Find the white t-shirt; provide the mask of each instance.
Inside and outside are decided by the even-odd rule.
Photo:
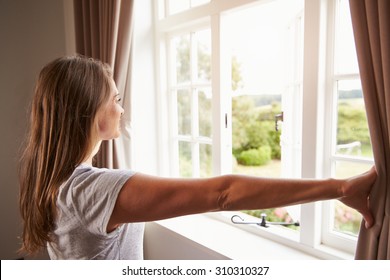
[[[86,165],[80,165],[75,170],[68,180],[60,186],[57,202],[57,210],[56,228],[54,231],[52,237],[53,242],[48,243],[48,252],[51,259],[143,259],[143,245],[144,223],[124,224],[112,232],[108,233],[106,231],[107,225],[112,213],[119,192],[124,184],[135,173],[128,170],[114,170],[97,168]]]

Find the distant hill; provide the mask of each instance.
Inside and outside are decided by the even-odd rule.
[[[246,96],[251,98],[254,102],[255,107],[258,107],[271,104],[274,103],[280,103],[281,101],[281,95],[270,94],[266,94],[264,95],[246,95]],[[340,90],[339,93],[339,99],[352,99],[361,98],[363,97],[362,90]]]
[[[339,99],[348,99],[357,98],[361,98],[363,97],[362,90],[352,90],[346,91],[340,90],[339,93]]]

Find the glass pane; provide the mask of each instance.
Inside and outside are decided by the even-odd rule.
[[[354,236],[357,236],[361,225],[362,217],[360,213],[353,209],[336,200],[332,203],[334,203],[334,223],[333,230],[335,231]]]
[[[191,93],[187,90],[178,90],[177,93],[177,97],[178,127],[178,131],[179,135],[190,135],[191,133]]]
[[[232,102],[232,136],[233,154],[236,160],[233,167],[233,172],[242,174],[253,175],[268,177],[281,177],[281,166],[280,131],[275,131],[275,125],[274,116],[280,112],[281,108],[281,95],[263,96],[246,95],[233,97]]]
[[[282,98],[291,85],[292,80],[296,86],[297,80],[287,76],[288,69],[299,69],[298,64],[302,62],[297,55],[303,52],[299,47],[302,22],[303,1],[276,1],[266,1],[256,6],[234,12],[226,17],[229,34],[227,51],[230,55],[231,67],[232,123],[233,173],[243,174],[266,177],[282,177],[282,173],[280,136],[282,129],[280,124],[277,132],[275,128],[275,116],[282,112]],[[266,209],[246,212],[259,218],[262,213],[266,213],[269,221],[280,221],[289,222],[293,220],[286,208]],[[288,55],[295,54],[294,58]],[[293,106],[291,103],[286,106]]]
[[[179,141],[179,172],[181,177],[192,177],[192,162],[191,157],[192,159],[191,153],[192,155],[191,148],[191,144],[192,143]]]
[[[355,210],[345,205],[338,201],[334,201],[334,207],[331,209],[334,209],[333,216],[333,230],[339,232],[352,235],[357,235],[359,231],[362,218],[361,214]],[[365,164],[353,162],[343,161],[337,161],[336,164],[336,171],[335,178],[345,178],[357,175],[369,170],[373,166],[370,164]]]
[[[199,145],[200,153],[200,177],[210,177],[212,174],[212,146],[207,144],[201,144]]]
[[[197,70],[198,68],[197,78],[199,82],[210,82],[211,80],[211,36],[210,29],[205,30],[197,32],[196,34],[197,42]]]
[[[207,89],[202,89],[198,91],[198,95],[199,123],[199,135],[202,136],[211,137],[212,117],[212,110],[211,89],[209,88]]]
[[[185,35],[176,37],[172,39],[172,44],[174,49],[175,57],[175,64],[173,65],[176,69],[176,81],[172,81],[176,84],[185,83],[189,83],[190,79],[190,34]]]
[[[337,20],[336,34],[335,55],[335,72],[338,74],[344,74],[357,73],[359,72],[354,38],[349,7],[349,0],[339,0],[338,4],[339,6],[339,12]]]
[[[373,156],[365,108],[360,81],[361,80],[345,80],[341,81],[338,81],[337,88],[338,86],[338,94],[337,139],[336,154],[372,158]]]

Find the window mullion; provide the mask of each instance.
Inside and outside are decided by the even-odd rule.
[[[211,60],[212,62],[211,68],[212,74],[212,120],[212,126],[213,136],[212,143],[213,165],[213,174],[216,175],[231,173],[231,162],[232,158],[231,151],[231,104],[229,87],[230,83],[230,71],[231,67],[228,63],[227,56],[225,53],[224,45],[223,41],[227,38],[223,34],[222,16],[218,13],[211,16],[212,56]]]
[[[191,94],[192,98],[191,103],[191,112],[192,118],[191,116],[192,135],[191,139],[192,145],[191,143],[192,151],[192,171],[193,177],[200,177],[200,165],[199,144],[198,138],[199,134],[199,125],[198,94],[197,89],[193,88],[192,87]]]
[[[178,123],[177,108],[177,90],[173,88],[175,84],[174,79],[177,75],[176,70],[176,61],[175,50],[170,36],[166,35],[165,37],[166,43],[169,46],[166,48],[167,52],[167,61],[166,65],[167,77],[168,104],[169,122],[168,128],[169,130],[169,146],[170,152],[169,161],[170,167],[169,173],[174,176],[179,176],[179,164],[176,158],[179,158],[178,128],[177,123]]]
[[[194,84],[197,80],[198,67],[197,60],[198,60],[197,53],[197,37],[195,32],[191,32],[190,35],[190,80],[191,86],[190,90],[191,94],[191,147],[192,169],[192,177],[200,177],[200,169],[199,148],[199,144],[197,139],[199,134],[199,125],[198,94],[197,90],[194,86]]]
[[[325,84],[327,93],[325,97],[325,113],[324,118],[328,120],[325,124],[325,135],[329,136],[324,138],[324,163],[322,172],[324,176],[329,177],[333,176],[333,173],[335,162],[332,158],[335,150],[336,140],[337,114],[334,114],[334,111],[337,106],[337,97],[333,95],[336,91],[337,85],[337,81],[333,78],[335,74],[334,72],[335,50],[335,23],[336,13],[335,1],[331,0],[328,4],[327,29],[328,29],[327,38],[327,48],[326,55],[327,59],[326,64],[326,82]],[[327,236],[331,227],[332,222],[331,217],[331,210],[333,203],[332,201],[327,201],[322,204],[321,229],[321,242],[326,243]]]
[[[327,1],[319,0],[305,0],[304,31],[305,36],[304,43],[303,88],[302,137],[302,178],[317,178],[322,176],[320,171],[322,166],[323,158],[322,156],[323,144],[322,138],[323,124],[320,117],[324,109],[319,106],[324,103],[321,99],[324,95],[322,86],[324,82],[324,71],[320,71],[324,68],[324,40],[326,37],[325,26],[326,20],[324,7]],[[313,248],[320,243],[321,237],[321,208],[319,203],[302,204],[301,219],[301,227],[300,242]]]

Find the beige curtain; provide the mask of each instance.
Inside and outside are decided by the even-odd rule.
[[[355,259],[390,259],[390,222],[389,218],[390,210],[390,0],[350,0],[350,6],[355,39],[361,79],[368,120],[376,167],[378,172],[378,178],[373,188],[370,198],[370,203],[375,219],[375,226],[367,231],[363,226],[360,231]]]
[[[75,25],[76,41],[76,49],[77,53],[98,59],[110,64],[113,70],[114,78],[118,89],[122,96],[122,105],[125,111],[122,120],[122,136],[118,139],[103,142],[99,152],[96,157],[96,166],[100,167],[115,168],[131,168],[131,141],[130,137],[131,127],[130,96],[131,74],[132,36],[133,26],[133,0],[74,0]]]

